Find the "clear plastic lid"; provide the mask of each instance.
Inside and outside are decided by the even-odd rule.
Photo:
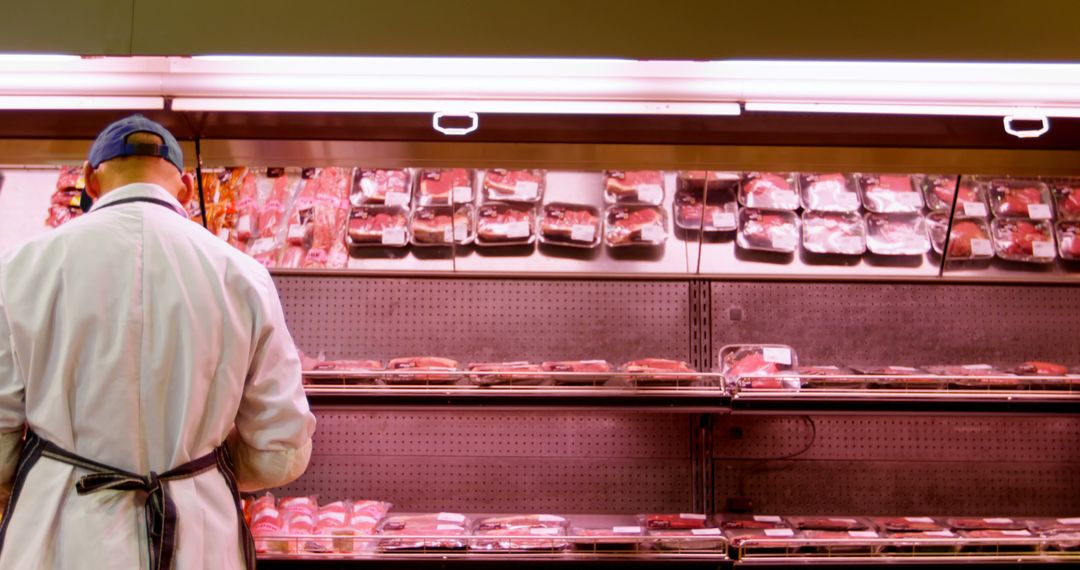
[[[471,243],[475,237],[472,205],[460,206],[431,206],[419,207],[414,210],[410,222],[412,244],[416,246],[449,246],[453,243],[464,245]]]
[[[833,173],[805,173],[800,175],[799,184],[801,191],[802,205],[804,209],[822,212],[857,212],[861,206],[854,178],[851,174]]]
[[[800,231],[799,232],[800,219],[794,212],[743,208],[739,211],[739,224],[736,242],[738,246],[745,249],[766,251],[782,253],[794,253],[798,247]]]
[[[664,210],[658,207],[650,206],[629,206],[617,205],[608,207],[605,214],[604,238],[608,247],[638,246],[660,246],[668,239],[667,222]]]
[[[454,168],[453,169],[427,169],[421,170],[418,178],[415,200],[418,206],[463,204],[474,202],[474,170]]]
[[[536,210],[532,205],[508,203],[500,203],[490,202],[477,207],[476,224],[476,244],[482,246],[503,246],[532,244],[536,239]]]
[[[604,196],[607,204],[644,204],[658,206],[663,203],[665,195],[663,172],[654,170],[638,171],[606,170],[604,174]]]
[[[989,224],[984,218],[958,218],[954,221],[949,244],[948,260],[976,260],[993,258],[994,254]],[[945,236],[948,226],[948,212],[933,212],[927,216],[927,223],[929,228],[932,246],[936,253],[941,254],[944,248]]]
[[[1080,180],[1074,180],[1067,183],[1058,183],[1054,184],[1052,191],[1057,214],[1059,219],[1065,221],[1080,221]]]
[[[926,205],[930,209],[936,212],[951,212],[954,197],[954,193],[958,193],[957,215],[969,217],[985,217],[989,214],[985,187],[977,180],[968,175],[961,178],[958,190],[957,183],[958,175],[924,175],[916,177],[916,183],[921,187]]]
[[[870,521],[862,517],[840,516],[790,516],[785,519],[791,527],[803,530],[830,531],[853,531],[868,530],[872,528]]]
[[[1067,221],[1057,222],[1056,228],[1059,251],[1062,258],[1068,260],[1080,260],[1080,222]]]
[[[356,169],[354,176],[353,186],[350,199],[354,206],[369,204],[380,204],[392,207],[408,207],[411,199],[411,179],[409,171],[404,169]]]
[[[739,388],[786,390],[798,390],[802,385],[796,376],[784,376],[788,372],[792,372],[798,365],[796,353],[791,346],[780,344],[738,344],[721,347],[719,357],[720,371],[729,381],[738,382]]]
[[[996,179],[989,182],[989,193],[991,208],[995,217],[1024,218],[1037,221],[1043,221],[1052,220],[1054,215],[1050,193],[1048,188],[1044,183],[1032,180],[1012,179]]]
[[[403,247],[408,245],[410,240],[408,211],[402,207],[379,206],[359,206],[351,209],[346,235],[346,244],[352,247]]]
[[[737,193],[739,184],[742,178],[742,172],[709,171],[700,170],[696,171],[679,171],[676,176],[676,191],[693,191],[700,192],[706,190],[706,186],[709,190],[720,189],[727,189]]]
[[[539,226],[539,238],[542,243],[553,245],[584,248],[594,248],[600,246],[602,239],[602,219],[598,208],[586,205],[557,202],[544,204],[541,210]]]
[[[1055,246],[1053,224],[1048,221],[1038,222],[1026,219],[1016,218],[995,218],[991,225],[991,229],[996,255],[1005,260],[1029,263],[1052,263],[1056,258],[1057,250]]]
[[[738,205],[734,188],[711,188],[707,191],[699,190],[681,190],[676,193],[673,203],[675,226],[690,231],[720,232],[733,231],[737,228],[737,219]]]
[[[931,247],[926,220],[921,214],[885,214],[867,213],[865,217],[867,228],[867,247],[872,253],[880,255],[922,255],[929,251]]]
[[[484,173],[482,187],[484,201],[498,201],[534,203],[541,200],[544,193],[546,171],[537,169],[527,170],[488,169]]]
[[[862,255],[866,250],[866,228],[864,219],[856,213],[805,211],[802,216],[802,244],[804,249],[813,253],[843,255]]]
[[[739,203],[746,207],[777,210],[794,211],[799,208],[798,178],[795,173],[776,173],[750,172],[745,174],[738,193]]]
[[[922,211],[923,205],[923,198],[921,193],[917,191],[913,185],[911,176],[906,174],[859,174],[857,178],[863,206],[870,212],[882,214],[918,213]]]

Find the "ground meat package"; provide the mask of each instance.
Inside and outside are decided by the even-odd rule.
[[[804,249],[812,253],[842,255],[862,255],[866,250],[866,226],[863,217],[854,213],[805,211],[802,215],[802,244]]]
[[[539,201],[543,196],[545,184],[545,170],[523,170],[489,169],[484,173],[482,182],[483,196],[484,201],[501,201],[534,203]]]
[[[560,550],[566,548],[569,543],[565,540],[568,519],[557,515],[538,514],[534,515],[523,515],[492,517],[479,520],[473,525],[475,538],[470,545],[470,549],[485,551],[516,551],[520,550],[543,551]]]
[[[459,369],[459,363],[451,359],[435,357],[407,357],[392,359],[387,366],[387,371],[400,371],[425,372],[418,374],[405,374],[397,375],[389,374],[385,376],[384,382],[388,384],[451,384],[457,382],[461,378],[460,374],[456,373]]]
[[[402,169],[356,169],[354,176],[353,188],[350,198],[352,205],[357,206],[369,204],[379,204],[391,207],[408,207],[411,199],[411,180],[409,171]]]
[[[794,253],[798,247],[800,231],[800,219],[794,212],[742,208],[739,212],[739,224],[736,242],[738,246],[744,249],[757,250],[780,253]]]
[[[1056,224],[1057,241],[1061,258],[1068,260],[1080,260],[1080,222],[1068,221],[1061,221]]]
[[[663,171],[634,171],[606,170],[604,174],[604,196],[607,204],[643,204],[658,206],[662,204],[665,196]]]
[[[741,205],[752,208],[793,211],[799,209],[798,177],[793,173],[771,173],[751,172],[745,174],[739,190],[738,198]]]
[[[949,244],[948,260],[970,260],[993,259],[994,253],[989,224],[982,218],[958,218],[954,220]],[[948,229],[948,214],[944,212],[935,212],[927,215],[927,222],[934,251],[940,255],[943,251],[945,246],[945,236]]]
[[[419,207],[415,209],[410,220],[411,245],[423,247],[431,246],[448,247],[453,244],[460,245],[466,245],[472,242],[475,237],[473,217],[473,206],[469,204],[458,206],[433,206]]]
[[[667,222],[664,210],[653,206],[624,206],[618,205],[610,207],[606,210],[604,232],[605,242],[608,247],[639,246],[661,246],[667,241]]]
[[[908,214],[921,213],[923,206],[923,198],[921,193],[916,190],[912,183],[912,176],[905,174],[859,174],[857,178],[863,205],[869,212],[880,214]]]
[[[464,514],[443,512],[430,514],[412,515],[396,515],[385,518],[378,528],[377,533],[381,538],[378,543],[379,550],[390,551],[460,550],[466,548],[467,542],[464,536],[468,534],[469,520]]]
[[[474,198],[473,188],[474,184],[474,175],[473,170],[459,169],[424,169],[419,173],[415,201],[417,206],[465,204],[473,202]]]
[[[609,379],[612,368],[606,360],[587,360],[585,361],[546,361],[541,364],[541,371],[550,372],[575,373],[571,376],[553,376],[554,381],[559,384],[580,384],[595,385],[604,384]]]
[[[1010,261],[1029,263],[1051,263],[1056,259],[1057,251],[1055,244],[1053,227],[1051,222],[1047,221],[1038,222],[1026,219],[1002,218],[995,218],[991,224],[991,231],[996,254],[999,258]]]
[[[544,378],[537,373],[541,372],[540,366],[526,362],[502,362],[500,363],[471,363],[467,365],[467,371],[472,372],[469,376],[471,383],[482,386],[507,385],[505,384],[532,385],[543,383]]]
[[[978,181],[969,176],[962,177],[957,190],[957,175],[927,175],[916,177],[917,183],[922,189],[926,205],[930,210],[947,213],[951,211],[953,202],[954,192],[958,192],[958,200],[956,208],[956,215],[960,216],[985,218],[988,214],[986,191],[983,185]]]
[[[859,212],[860,202],[853,176],[849,174],[833,173],[824,174],[801,174],[799,183],[803,209],[821,212],[850,213]]]
[[[995,217],[1024,218],[1036,221],[1048,221],[1053,219],[1052,199],[1048,187],[1041,182],[1036,181],[1012,179],[999,179],[989,182],[989,193],[991,208]]]
[[[375,206],[361,206],[352,208],[346,234],[346,243],[351,247],[403,247],[409,245],[409,215],[407,210],[399,207]]]
[[[541,243],[552,245],[585,248],[594,248],[600,246],[602,239],[602,220],[599,210],[593,206],[554,202],[545,204],[541,210],[539,236]]]
[[[726,345],[720,349],[719,359],[721,372],[728,382],[736,382],[739,389],[775,389],[798,390],[801,385],[797,377],[784,375],[785,372],[791,373],[798,364],[794,349],[786,345],[774,344],[747,345]]]
[[[925,218],[919,214],[886,214],[866,213],[867,237],[867,247],[873,254],[890,256],[907,255],[924,255],[931,247],[927,226]]]
[[[1052,191],[1058,219],[1068,221],[1080,221],[1080,181],[1073,181],[1067,184],[1061,183],[1053,185]]]

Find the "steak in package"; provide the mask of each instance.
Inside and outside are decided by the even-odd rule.
[[[604,360],[588,360],[584,361],[546,361],[541,364],[541,370],[547,372],[568,373],[574,374],[567,376],[553,376],[554,381],[559,384],[582,384],[595,385],[605,383],[609,378],[612,369],[610,364]]]
[[[919,214],[883,214],[867,213],[866,217],[867,235],[867,247],[873,253],[879,255],[922,255],[929,251],[931,247],[927,226],[925,218]]]
[[[456,373],[459,368],[459,363],[451,359],[435,357],[408,357],[406,358],[397,358],[390,361],[387,366],[387,371],[398,371],[425,372],[421,374],[389,374],[384,377],[384,381],[388,384],[446,384],[455,383],[460,379],[460,375]]]
[[[797,366],[794,371],[798,376],[803,388],[812,389],[853,389],[866,387],[866,381],[849,369],[832,365],[817,365],[815,366]]]
[[[360,206],[370,204],[379,204],[391,207],[408,207],[410,200],[410,180],[409,171],[402,169],[357,169],[354,178],[354,184],[350,199],[353,206]]]
[[[1012,261],[1030,263],[1052,263],[1056,258],[1057,253],[1055,245],[1052,225],[1050,221],[1037,222],[1025,219],[997,218],[991,224],[991,229],[996,255],[1002,259]]]
[[[957,192],[958,203],[956,209],[956,216],[985,218],[988,214],[985,190],[981,183],[968,176],[963,176],[957,189],[957,176],[935,175],[928,175],[920,178],[920,182],[927,207],[933,211],[947,213],[951,211],[955,192]]]
[[[546,244],[587,248],[593,248],[600,245],[602,236],[601,226],[602,222],[598,209],[592,206],[564,203],[548,203],[543,206],[541,213],[539,236],[540,241]]]
[[[853,556],[874,554],[880,551],[881,545],[871,540],[882,538],[876,531],[867,529],[849,530],[819,530],[809,529],[801,531],[801,537],[813,541],[803,545],[800,550],[804,552],[846,555]]]
[[[964,365],[926,366],[926,371],[939,376],[951,376],[958,377],[947,380],[948,386],[963,389],[1021,389],[1025,384],[1024,380],[987,364],[967,364]]]
[[[953,221],[953,225],[948,247],[948,259],[955,260],[972,260],[993,258],[994,254],[990,228],[985,219],[981,218],[958,218]],[[948,214],[944,212],[934,212],[927,216],[927,224],[929,228],[932,247],[936,253],[941,254],[945,246],[945,236],[948,229]]]
[[[710,527],[705,528],[683,529],[669,529],[649,530],[647,534],[651,539],[653,546],[658,549],[668,551],[689,551],[722,550],[726,548],[727,542],[721,529]]]
[[[681,190],[676,193],[673,204],[674,216],[676,226],[686,230],[711,232],[734,231],[737,227],[737,218],[738,206],[733,189],[716,188],[708,191],[695,191]]]
[[[924,517],[917,516],[913,517],[874,517],[869,519],[876,529],[882,532],[916,532],[939,531],[948,530],[948,527],[943,524],[932,517]]]
[[[463,205],[461,206],[429,206],[416,208],[410,222],[412,244],[418,246],[449,246],[453,244],[466,245],[472,242],[475,236],[473,220],[473,205]]]
[[[1036,552],[1039,546],[1040,540],[1027,529],[975,529],[971,530],[958,530],[957,534],[962,538],[979,540],[963,544],[960,548],[960,553],[1013,554],[1028,554]]]
[[[911,176],[903,174],[860,174],[858,178],[864,207],[870,212],[880,214],[912,214],[921,213],[923,206],[923,196],[913,187]]]
[[[699,378],[697,371],[686,363],[682,361],[654,358],[645,358],[626,362],[621,368],[623,372],[628,373],[623,379],[634,385],[683,385],[697,382]]]
[[[1048,221],[1053,219],[1052,199],[1049,190],[1046,185],[1040,182],[1011,179],[1000,179],[991,181],[989,191],[991,207],[996,217],[1023,218],[1038,221]]]
[[[852,531],[867,530],[871,528],[870,521],[861,518],[851,517],[826,517],[794,516],[785,518],[791,527],[803,530],[836,531]]]
[[[789,528],[787,524],[782,517],[773,515],[746,515],[724,514],[717,517],[717,522],[722,529],[766,529]]]
[[[483,246],[499,246],[532,244],[536,239],[535,228],[535,210],[533,206],[507,203],[487,203],[477,208],[476,231],[476,244]]]
[[[574,537],[569,540],[575,549],[581,551],[623,551],[636,550],[640,547],[643,530],[641,526],[615,526],[602,528],[592,527],[585,528],[579,527],[573,528],[570,533]]]
[[[707,527],[708,518],[705,514],[687,513],[679,514],[644,514],[638,516],[639,525],[650,531],[655,530],[680,530],[699,529]]]
[[[1057,223],[1056,227],[1059,252],[1062,258],[1068,260],[1080,260],[1080,222],[1072,222],[1065,221]]]
[[[940,530],[910,531],[897,530],[881,533],[891,540],[888,544],[881,546],[881,553],[889,555],[929,555],[952,554],[958,550],[956,539],[960,537],[949,529]]]
[[[468,533],[467,529],[469,522],[464,514],[444,512],[430,514],[412,515],[396,515],[385,518],[378,528],[377,534],[381,537],[378,544],[380,550],[388,551],[463,550],[468,545],[465,537]]]
[[[540,514],[538,515],[521,515],[485,518],[476,522],[474,529],[475,538],[470,546],[471,549],[484,551],[549,550],[560,550],[567,547],[566,534],[567,521],[563,516]]]
[[[541,367],[527,362],[502,362],[500,363],[469,363],[466,370],[470,372],[469,378],[472,383],[481,386],[488,386],[506,384],[514,384],[525,385],[542,383],[544,378],[536,373],[541,372]]]
[[[484,200],[493,201],[528,202],[536,202],[540,200],[543,194],[545,182],[545,172],[541,170],[521,170],[489,169],[484,173],[483,182]]]
[[[55,190],[50,199],[50,205],[45,223],[50,227],[57,227],[83,214],[80,206],[82,189],[86,186],[82,176],[82,167],[65,167],[61,170],[55,186]]]
[[[664,244],[667,239],[667,224],[663,209],[651,206],[611,206],[606,210],[605,241],[609,247],[636,246],[658,246]]]
[[[864,219],[856,213],[825,212],[805,211],[802,216],[802,240],[803,248],[811,253],[842,255],[860,255],[866,252],[866,228]]]
[[[752,208],[793,211],[799,209],[799,198],[797,177],[792,173],[762,173],[752,172],[746,174],[739,191],[739,202],[744,206]]]
[[[346,243],[351,247],[379,246],[384,247],[402,247],[409,244],[408,217],[407,211],[398,207],[374,206],[353,207],[349,221],[346,236]]]
[[[419,206],[465,204],[473,202],[473,171],[465,169],[425,169],[420,172],[416,198],[416,202]]]
[[[866,379],[867,386],[871,388],[886,389],[914,389],[921,390],[945,388],[946,384],[943,380],[916,367],[900,366],[851,366],[853,370],[859,374],[876,377]]]
[[[696,171],[679,171],[676,176],[676,190],[680,192],[691,192],[698,193],[714,189],[725,189],[737,191],[742,175],[736,172],[694,170]]]
[[[794,253],[798,247],[799,241],[799,218],[794,212],[764,210],[760,209],[742,208],[738,215],[738,231],[736,239],[737,245],[743,249],[758,250],[781,253]]]
[[[1052,192],[1054,197],[1058,219],[1066,221],[1080,221],[1080,182],[1074,181],[1068,184],[1056,184]]]
[[[801,533],[787,527],[778,527],[774,528],[733,528],[725,530],[724,534],[729,544],[729,555],[733,558],[749,558],[761,556],[789,556],[797,552],[801,546],[796,540],[801,537]]]
[[[728,345],[721,348],[719,357],[721,372],[729,382],[735,382],[740,389],[778,389],[797,390],[801,387],[798,377],[784,375],[785,372],[791,372],[797,364],[797,359],[794,351],[790,346],[777,344],[761,344],[759,345]]]
[[[620,204],[631,203],[658,206],[663,203],[665,195],[663,173],[659,171],[631,171],[609,170],[604,172],[604,193],[606,204]]]
[[[800,184],[802,195],[802,205],[805,209],[818,212],[830,212],[853,213],[859,211],[860,203],[853,178],[849,175],[837,173],[824,173],[822,174],[803,174],[800,178]]]

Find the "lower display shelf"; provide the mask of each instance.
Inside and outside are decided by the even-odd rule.
[[[834,390],[741,390],[731,396],[732,410],[777,412],[833,411],[840,412],[881,411],[904,412],[1006,412],[1075,413],[1080,405],[1080,391],[950,390],[924,390],[838,389]]]

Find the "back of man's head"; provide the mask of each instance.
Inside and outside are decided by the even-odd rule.
[[[137,115],[123,119],[106,127],[95,142],[84,168],[87,194],[95,200],[113,190],[133,183],[148,183],[162,187],[175,196],[184,205],[193,197],[194,182],[190,175],[182,172],[182,154],[175,139],[163,126]],[[144,128],[153,130],[134,130]]]

